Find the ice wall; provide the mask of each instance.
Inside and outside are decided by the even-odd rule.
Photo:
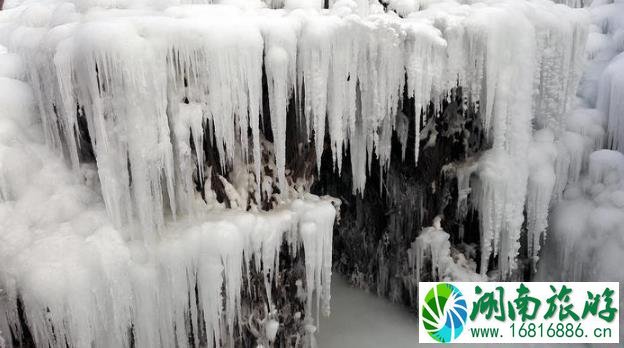
[[[585,53],[588,60],[581,82],[575,109],[567,115],[567,132],[563,141],[565,145],[558,150],[556,192],[559,198],[553,206],[553,216],[550,228],[552,236],[546,243],[546,260],[540,268],[539,279],[588,281],[595,280],[624,280],[621,265],[624,261],[622,257],[624,229],[624,206],[622,200],[624,177],[624,157],[621,144],[621,120],[624,115],[621,105],[621,78],[624,74],[622,69],[624,9],[622,1],[593,1],[589,9],[592,21]]]
[[[276,305],[270,293],[279,264],[280,247],[285,242],[294,253],[301,248],[305,254],[306,291],[308,311],[312,316],[321,302],[325,312],[329,311],[329,291],[331,272],[331,246],[335,209],[328,200],[309,195],[294,198],[270,212],[251,212],[214,206],[209,211],[202,199],[193,199],[191,203],[204,206],[201,214],[168,222],[159,239],[152,244],[134,243],[123,236],[131,226],[118,229],[114,227],[98,191],[97,173],[94,165],[85,164],[73,172],[43,141],[43,129],[36,115],[35,101],[30,86],[17,78],[24,77],[24,70],[14,69],[11,77],[0,77],[0,185],[0,330],[11,346],[11,333],[19,340],[24,317],[36,346],[65,347],[127,347],[132,342],[136,347],[218,345],[241,345],[235,324],[241,319],[241,294],[246,292],[242,285],[250,286],[251,260],[264,275],[269,308],[273,311]],[[13,58],[7,53],[0,53],[0,60]]]
[[[128,323],[134,323],[133,336],[139,346],[185,344],[185,334],[201,329],[208,333],[207,344],[231,342],[244,268],[253,254],[270,280],[281,241],[304,245],[308,314],[315,304],[327,313],[334,211],[329,202],[298,192],[286,166],[287,107],[294,104],[306,136],[298,144],[313,143],[318,172],[325,149],[330,150],[335,171],[342,171],[344,154],[349,151],[353,193],[363,193],[374,159],[387,171],[394,129],[406,134],[404,115],[397,113],[405,95],[414,101],[415,116],[414,158],[418,159],[421,129],[435,116],[454,87],[463,87],[467,104],[477,104],[490,150],[478,160],[475,196],[481,220],[481,276],[491,269],[490,258],[504,279],[515,271],[525,203],[533,242],[543,233],[549,189],[555,191],[551,170],[557,163],[569,173],[573,159],[559,164],[547,156],[528,157],[530,150],[567,137],[562,116],[570,106],[580,72],[587,22],[586,12],[547,1],[425,1],[413,6],[393,0],[386,9],[375,1],[331,1],[329,10],[309,1],[272,1],[269,9],[261,1],[222,1],[217,4],[187,4],[183,1],[49,1],[10,2],[0,14],[0,41],[11,53],[2,55],[2,74],[29,82],[31,88],[1,85],[27,102],[6,101],[6,115],[38,114],[42,134],[47,155],[38,162],[58,161],[55,172],[85,191],[86,152],[93,151],[96,169],[88,170],[89,191],[78,194],[80,205],[97,205],[97,221],[88,232],[68,224],[74,217],[50,212],[53,223],[31,239],[13,235],[17,229],[5,227],[2,237],[19,244],[2,252],[10,261],[3,284],[8,294],[8,323],[15,328],[18,289],[37,343],[84,345],[93,342],[106,346],[128,341]],[[41,207],[43,197],[22,193],[54,181],[21,175],[26,172],[38,173],[25,158],[37,158],[20,152],[1,163],[7,172],[0,183],[2,202],[7,210],[24,198]],[[275,174],[265,174],[263,123],[270,125]],[[230,177],[219,177],[232,209],[223,209],[213,198],[214,176],[228,172]],[[10,210],[6,224],[17,224],[28,233],[40,226]],[[42,274],[51,274],[52,292],[43,292]],[[76,285],[58,281],[68,271],[77,274]],[[95,327],[106,327],[116,333],[109,343]],[[264,213],[263,201],[268,195],[280,203]],[[551,136],[533,135],[533,124],[549,130]],[[267,93],[269,114],[263,114],[263,92]],[[72,173],[61,165],[61,155],[72,165]],[[531,166],[541,167],[550,167],[530,174]],[[91,279],[100,270],[105,280]]]
[[[396,126],[396,112],[405,86],[418,112],[431,106],[436,110],[446,91],[458,84],[469,88],[472,102],[479,102],[486,130],[490,131],[494,149],[504,150],[515,162],[522,163],[531,129],[532,105],[537,119],[558,129],[560,113],[567,107],[576,79],[585,26],[583,14],[548,2],[497,1],[474,5],[447,2],[433,3],[402,18],[375,5],[336,2],[329,10],[302,9],[272,10],[220,5],[188,5],[168,7],[166,1],[152,9],[133,3],[103,3],[98,5],[119,10],[90,9],[91,3],[36,3],[7,11],[13,20],[3,27],[9,48],[27,58],[26,71],[33,84],[49,145],[66,151],[74,166],[78,166],[77,119],[85,117],[95,152],[105,205],[117,227],[137,220],[145,231],[159,231],[165,214],[186,214],[190,178],[197,167],[199,177],[204,176],[205,160],[200,150],[206,135],[218,152],[220,165],[227,166],[238,156],[255,165],[256,201],[260,192],[260,118],[263,61],[268,83],[271,126],[276,139],[277,179],[284,186],[285,117],[290,95],[301,101],[302,116],[316,148],[317,167],[324,149],[324,135],[328,133],[337,170],[342,167],[342,152],[349,147],[355,191],[363,191],[372,156],[376,156],[387,167],[392,131]],[[153,240],[153,232],[145,233],[140,239]],[[518,183],[526,181],[526,174],[519,174]]]
[[[152,146],[166,139],[165,152],[171,152],[168,134],[162,140],[158,128],[164,126],[145,118],[159,106],[138,110],[133,103],[145,100],[144,87],[155,88],[148,80],[132,81],[133,71],[114,71],[119,89],[114,94],[110,84],[97,86],[112,93],[101,99],[120,98],[106,108],[124,107],[118,114],[104,113],[99,121],[110,125],[99,130],[112,136],[92,139],[99,158],[97,163],[73,163],[73,170],[46,140],[46,120],[58,123],[62,115],[56,105],[50,106],[54,119],[48,119],[42,108],[48,105],[48,95],[37,101],[33,78],[37,73],[30,70],[25,60],[0,45],[0,249],[0,342],[9,346],[25,337],[21,329],[27,328],[31,342],[39,346],[62,347],[148,347],[227,346],[244,345],[241,325],[251,314],[243,312],[242,295],[254,288],[249,275],[255,271],[263,274],[266,293],[260,295],[268,306],[267,317],[257,318],[262,323],[260,340],[273,341],[279,328],[278,304],[270,296],[280,264],[280,249],[287,244],[290,254],[305,253],[304,270],[306,283],[301,289],[307,314],[298,313],[299,326],[314,327],[313,313],[329,313],[332,235],[336,210],[330,199],[290,191],[271,212],[229,208],[214,200],[204,199],[193,189],[185,203],[193,213],[174,218],[161,216],[160,234],[149,234],[146,226],[129,223],[115,226],[116,211],[129,215],[130,202],[113,201],[114,210],[100,193],[110,188],[101,181],[118,174],[119,166],[105,167],[111,163],[120,164],[125,152],[137,151],[132,166],[145,165],[131,170],[131,185],[112,181],[113,188],[129,190],[126,195],[144,195],[142,203],[149,204],[161,194],[160,181],[167,182],[166,170],[156,175],[152,184],[147,178],[152,159],[161,165],[162,153]],[[197,115],[190,104],[182,104],[184,122],[195,122]],[[242,191],[228,183],[230,198],[246,194],[246,185]],[[100,97],[91,96],[96,100],[94,108],[102,107]],[[126,92],[125,83],[138,83]],[[208,198],[212,192],[209,186],[203,190]],[[138,124],[125,123],[134,116]],[[102,90],[79,91],[100,94]],[[160,216],[146,215],[156,221]],[[56,93],[47,89],[38,93]],[[136,188],[146,183],[154,186]],[[105,62],[97,66],[104,71]]]

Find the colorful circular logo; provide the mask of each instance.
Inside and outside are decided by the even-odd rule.
[[[463,295],[458,288],[450,284],[445,283],[441,283],[429,290],[425,297],[421,312],[424,328],[431,337],[438,342],[445,343],[453,341],[462,333],[467,317],[467,307],[465,299]]]

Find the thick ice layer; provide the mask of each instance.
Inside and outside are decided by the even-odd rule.
[[[485,130],[494,147],[479,160],[479,190],[475,192],[481,223],[481,233],[482,273],[488,269],[488,261],[491,256],[497,257],[501,276],[507,278],[516,267],[516,256],[518,252],[527,189],[528,169],[527,155],[531,139],[533,118],[538,127],[548,127],[558,136],[563,132],[563,112],[569,108],[580,73],[581,54],[586,36],[586,17],[580,12],[574,12],[563,6],[554,6],[547,11],[540,12],[523,2],[503,2],[478,10],[467,6],[455,7],[445,2],[433,5],[419,15],[431,12],[440,21],[450,54],[445,69],[449,79],[458,77],[460,85],[467,87],[474,100],[479,100],[479,109]],[[514,34],[518,30],[528,34],[520,37]],[[560,22],[562,15],[570,20],[565,23]],[[508,40],[514,36],[513,44]]]
[[[124,242],[119,232],[109,226],[83,226],[83,235],[54,221],[45,226],[46,236],[32,235],[25,240],[24,229],[15,228],[26,222],[5,218],[5,226],[14,226],[16,232],[3,238],[4,249],[19,245],[19,249],[3,251],[2,286],[9,294],[2,302],[3,313],[10,315],[8,325],[17,328],[16,294],[20,295],[31,332],[38,345],[64,346],[66,341],[72,346],[126,346],[129,342],[129,327],[133,327],[134,343],[140,347],[169,346],[188,346],[189,333],[207,332],[210,347],[213,338],[220,345],[234,342],[234,324],[240,313],[240,301],[243,266],[253,257],[267,275],[269,289],[276,266],[279,249],[283,241],[302,241],[306,259],[308,315],[312,315],[312,305],[322,300],[325,312],[329,312],[329,287],[331,260],[330,243],[333,224],[334,209],[327,201],[295,201],[291,210],[287,207],[271,213],[255,214],[241,212],[215,211],[200,219],[180,221],[168,227],[162,240],[152,248]],[[69,224],[82,224],[88,213],[80,213]],[[308,211],[306,218],[296,211],[304,205]],[[100,210],[97,222],[107,221]],[[327,214],[308,215],[318,210],[327,211]],[[3,212],[5,216],[16,212],[12,210]]]
[[[546,243],[546,248],[538,277],[545,280],[588,281],[620,280],[624,278],[622,270],[624,238],[624,156],[621,152],[621,102],[622,51],[624,47],[621,42],[624,25],[624,13],[621,1],[593,1],[590,9],[593,24],[586,51],[589,60],[578,93],[580,100],[578,108],[568,117],[566,136],[561,139],[557,161],[557,190],[563,191],[560,201],[553,205],[553,216],[550,228],[551,236]],[[616,151],[602,149],[605,147],[620,150]],[[568,165],[559,166],[567,161]]]
[[[568,106],[579,74],[580,50],[585,39],[586,21],[584,12],[546,2],[491,1],[478,6],[438,1],[411,6],[405,2],[392,2],[391,7],[404,17],[365,2],[333,1],[331,9],[322,11],[287,1],[284,10],[269,10],[252,3],[223,2],[230,5],[171,5],[163,0],[150,10],[135,2],[103,2],[73,4],[52,2],[29,4],[4,12],[6,45],[26,59],[25,72],[34,87],[48,144],[67,153],[75,167],[79,167],[77,120],[85,117],[93,146],[106,207],[117,227],[138,221],[143,231],[161,231],[166,215],[188,214],[193,175],[205,182],[204,142],[218,151],[219,167],[230,166],[237,157],[254,165],[256,203],[263,191],[260,164],[260,119],[263,65],[266,74],[271,125],[274,140],[277,183],[285,191],[285,141],[287,108],[293,95],[310,137],[314,139],[318,168],[324,149],[324,139],[327,132],[336,169],[341,170],[343,151],[350,150],[354,191],[363,191],[373,156],[379,158],[382,169],[388,167],[393,130],[398,127],[396,118],[405,86],[409,98],[414,98],[417,116],[432,106],[437,109],[444,94],[459,83],[471,96],[471,102],[479,101],[485,127],[496,145],[522,155],[530,138],[530,120],[534,113],[540,124],[551,127],[557,133],[561,127],[561,116]],[[518,124],[517,134],[507,132],[504,119]],[[154,232],[145,232],[133,238],[155,241]],[[417,138],[415,155],[417,159],[419,143]],[[420,116],[415,123],[420,130]]]
[[[128,347],[131,341],[138,347],[184,347],[198,344],[202,332],[206,334],[207,346],[235,344],[237,339],[234,335],[236,320],[241,320],[241,283],[249,273],[250,261],[254,258],[256,267],[265,274],[268,304],[272,311],[278,305],[271,300],[270,291],[279,262],[279,252],[283,243],[288,243],[292,252],[303,248],[306,270],[307,324],[314,325],[312,305],[322,303],[324,312],[329,313],[331,269],[331,241],[335,212],[331,201],[311,195],[286,200],[270,212],[249,212],[239,209],[209,208],[201,198],[191,197],[189,204],[203,209],[194,216],[168,222],[157,239],[147,245],[127,238],[142,228],[135,225],[115,228],[100,196],[96,167],[84,164],[72,171],[61,158],[42,142],[42,127],[35,116],[34,99],[29,86],[21,81],[0,75],[0,106],[0,279],[0,331],[4,338],[21,337],[18,301],[35,344],[39,346],[64,347]],[[193,122],[193,110],[191,106],[182,111],[189,122]]]

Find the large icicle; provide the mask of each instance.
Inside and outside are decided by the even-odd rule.
[[[555,172],[555,163],[557,155],[557,149],[554,143],[554,136],[549,129],[545,129],[535,132],[529,151],[529,171],[526,204],[527,245],[528,249],[528,254],[532,261],[532,266],[535,267],[539,257],[539,251],[543,242],[548,224],[548,213],[556,179]]]
[[[300,23],[291,18],[277,17],[270,22],[263,23],[263,29],[265,57],[265,65],[271,115],[271,124],[276,161],[278,183],[282,193],[286,192],[285,168],[286,164],[286,136],[287,110],[290,98],[296,86],[297,33]]]
[[[164,223],[163,190],[160,183],[164,182],[172,203],[175,196],[173,190],[173,156],[166,111],[166,77],[164,56],[129,23],[103,22],[87,23],[77,32],[74,45],[68,47],[72,53],[62,52],[74,62],[74,89],[80,104],[84,106],[97,160],[103,196],[110,214],[117,227],[132,220],[132,212],[135,211],[144,232],[140,237],[146,240],[154,240],[153,231],[162,228]]]
[[[479,196],[479,208],[481,228],[481,274],[485,274],[491,256],[498,256],[498,265],[501,277],[507,278],[515,268],[523,217],[528,172],[527,163],[527,154],[531,133],[531,121],[532,75],[535,50],[535,44],[530,38],[535,32],[528,20],[497,10],[489,15],[497,19],[489,24],[495,28],[487,30],[486,64],[484,73],[486,80],[482,90],[486,97],[481,100],[481,111],[485,116],[486,127],[491,123],[492,129],[493,148],[480,162],[479,176],[481,180],[481,192]],[[511,47],[507,45],[507,38],[513,36],[518,27],[528,34],[526,40],[519,40]],[[515,87],[513,91],[507,87],[513,82]]]

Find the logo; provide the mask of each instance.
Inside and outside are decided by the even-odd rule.
[[[465,298],[458,288],[448,283],[440,283],[430,289],[426,295],[421,310],[421,314],[424,327],[428,334],[437,342],[446,343],[453,341],[462,333],[467,317],[467,306]]]

